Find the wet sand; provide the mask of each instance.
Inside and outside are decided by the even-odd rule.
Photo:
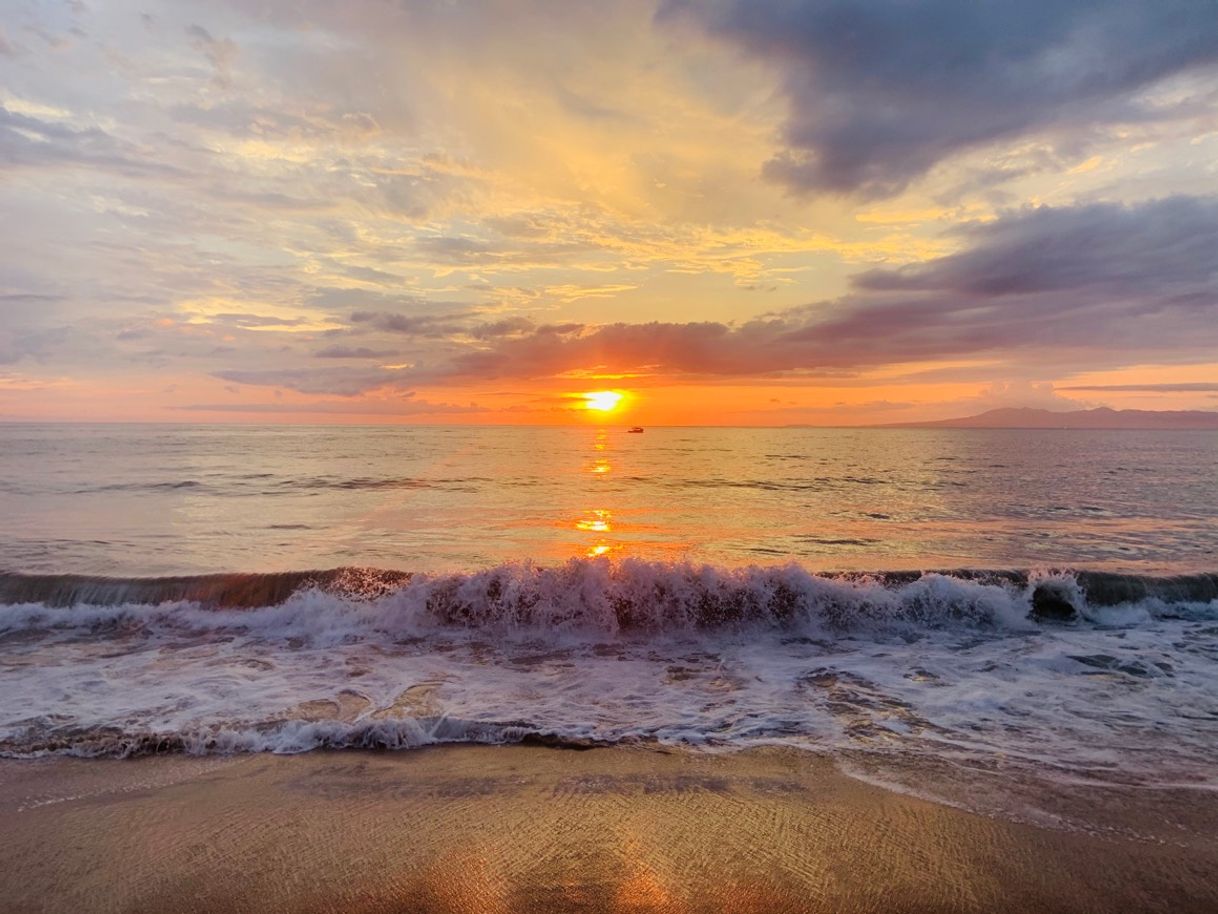
[[[533,747],[450,747],[399,753],[317,752],[295,757],[255,756],[215,759],[161,757],[122,761],[52,759],[0,762],[0,910],[7,912],[486,912],[1032,912],[1210,912],[1218,910],[1218,838],[1212,793],[1081,791],[1051,801],[1080,809],[1104,807],[1091,832],[1016,823],[898,794],[842,775],[828,759],[793,752],[761,751],[715,756],[618,748],[575,752]]]

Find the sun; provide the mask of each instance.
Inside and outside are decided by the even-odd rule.
[[[618,407],[623,398],[623,393],[616,391],[604,390],[588,392],[582,394],[585,409],[603,412],[610,412]]]

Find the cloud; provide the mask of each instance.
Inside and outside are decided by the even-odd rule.
[[[404,314],[386,311],[356,311],[351,314],[350,319],[353,324],[365,325],[378,331],[416,337],[443,338],[459,335],[465,335],[478,339],[491,339],[525,333],[534,329],[536,325],[532,320],[519,316],[509,317],[491,321],[477,321],[478,312],[468,312],[452,314]]]
[[[1074,370],[1089,364],[1129,363],[1152,356],[1174,361],[1210,359],[1218,338],[1218,200],[1173,197],[1128,207],[1113,204],[1021,210],[965,231],[966,250],[912,267],[866,272],[844,298],[788,310],[737,325],[712,322],[544,326],[456,356],[429,371],[438,377],[548,377],[574,370],[631,371],[736,377],[852,371],[894,364],[983,356],[1011,360],[1043,371]]]
[[[649,368],[676,373],[736,375],[767,374],[793,367],[791,360],[777,357],[781,344],[775,329],[781,329],[781,322],[752,322],[739,329],[715,322],[682,323],[656,322],[633,324],[617,323],[598,326],[583,332],[581,325],[540,327],[525,336],[504,340],[494,347],[458,355],[443,372],[452,376],[488,378],[513,377],[536,378],[551,376],[577,369],[627,370]]]
[[[476,323],[470,326],[467,331],[469,335],[477,339],[486,340],[528,333],[538,326],[530,319],[520,316],[514,316],[492,321]]]
[[[241,384],[284,388],[307,394],[324,394],[347,397],[354,397],[369,391],[397,385],[402,381],[401,373],[387,369],[366,369],[337,367],[325,369],[292,369],[225,370],[212,373],[216,378]]]
[[[858,192],[872,196],[893,195],[941,161],[961,151],[1039,131],[1065,129],[1077,136],[1097,125],[1173,116],[1174,111],[1140,103],[1137,94],[1172,76],[1218,64],[1218,19],[1211,0],[1026,0],[1020,3],[986,3],[973,0],[872,0],[854,3],[828,0],[670,0],[661,8],[660,21],[690,20],[779,70],[788,107],[783,149],[764,166],[766,175],[798,191]]]
[[[975,410],[986,410],[1010,407],[1039,408],[1054,411],[1067,411],[1088,408],[1093,404],[1062,396],[1059,389],[1049,382],[1039,383],[1024,381],[996,382],[987,387],[975,400],[965,402],[975,405]]]
[[[461,316],[428,314],[406,314],[384,311],[356,311],[349,316],[352,324],[361,324],[378,331],[404,335],[437,338],[446,337],[461,331],[464,326],[460,319]]]
[[[9,105],[0,104],[0,162],[11,167],[48,167],[57,165],[80,166],[128,175],[158,174],[167,176],[178,173],[174,167],[146,158],[135,146],[124,142],[96,126],[77,128],[61,121],[41,118],[12,110]]]
[[[884,356],[890,361],[1002,353],[1065,365],[1071,360],[1129,360],[1137,353],[1170,359],[1195,358],[1218,341],[1218,262],[1211,253],[1218,248],[1218,200],[1179,197],[1128,206],[1113,204],[1022,210],[964,232],[969,246],[961,252],[911,267],[867,272],[855,280],[855,292],[839,306],[839,316],[812,322],[792,335],[809,343],[831,341],[861,361]]]
[[[1081,385],[1056,386],[1058,391],[1097,392],[1167,393],[1204,392],[1218,392],[1218,383],[1206,382],[1185,382],[1179,383],[1117,384]]]
[[[240,413],[253,414],[307,414],[399,416],[437,414],[462,414],[485,411],[480,407],[471,404],[466,406],[444,403],[436,403],[415,399],[414,392],[407,392],[400,397],[372,402],[360,401],[347,402],[263,403],[236,404],[232,403],[194,404],[172,407],[177,410],[193,412]]]
[[[186,33],[191,40],[192,45],[205,56],[215,71],[215,80],[218,85],[226,87],[231,84],[231,68],[237,54],[238,48],[232,40],[227,38],[219,39],[215,37],[205,28],[197,24],[192,24],[186,28]]]
[[[168,112],[178,124],[194,126],[248,140],[279,140],[296,142],[355,141],[368,138],[379,131],[379,125],[371,115],[360,111],[342,111],[301,106],[290,110],[252,104],[247,99],[227,99],[221,102],[176,104]]]
[[[339,345],[333,345],[314,352],[314,358],[333,359],[381,359],[393,357],[399,354],[394,350],[375,350],[368,347],[354,347]]]
[[[1018,211],[1000,220],[964,229],[961,234],[971,247],[958,254],[892,270],[875,270],[856,277],[853,284],[860,289],[890,292],[947,292],[984,298],[1072,291],[1159,297],[1166,282],[1187,291],[1215,291],[1213,283],[1218,274],[1218,200],[1201,198],[1178,197],[1131,206],[1104,204],[1066,208],[1043,207]],[[1212,295],[1202,295],[1203,301],[1213,302]]]
[[[587,253],[590,244],[585,240],[547,240],[533,239],[525,246],[507,243],[494,244],[465,237],[439,236],[427,236],[416,239],[415,246],[418,254],[428,262],[456,266],[492,266],[517,268],[541,265],[554,265],[565,257]]]
[[[1077,202],[1211,191],[1218,83],[1211,75],[1212,24],[1186,2],[1053,5],[874,0],[671,3],[657,21],[655,0],[624,0],[608,15],[593,3],[491,2],[476,15],[452,3],[212,3],[184,0],[143,19],[138,7],[88,16],[89,39],[74,39],[64,3],[30,4],[6,32],[19,54],[1,58],[0,135],[0,205],[8,230],[0,260],[0,355],[31,375],[71,376],[94,403],[156,416],[167,382],[202,391],[231,384],[253,400],[387,399],[423,385],[511,390],[503,406],[581,385],[746,387],[883,386],[876,399],[960,397],[993,381],[1197,379],[1203,374],[1082,374],[1123,365],[1213,361],[1213,204],[1202,199],[1093,208]],[[811,173],[784,177],[792,187],[884,193],[934,167],[924,194],[861,212],[848,195],[798,199],[757,173],[775,151]],[[955,206],[949,194],[994,164],[1033,171]],[[1098,166],[1079,175],[1047,173],[1094,141]],[[720,402],[690,402],[690,421],[719,414]],[[1053,201],[1053,209],[994,210],[1027,199]],[[945,232],[953,220],[1000,218]],[[31,289],[55,300],[4,298]],[[38,34],[67,39],[51,52]],[[39,336],[69,326],[66,339]]]
[[[28,358],[43,359],[68,340],[72,332],[66,327],[31,330],[0,326],[0,364],[14,364]]]

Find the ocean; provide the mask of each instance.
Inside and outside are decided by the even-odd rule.
[[[833,755],[855,770],[894,781],[909,763],[1112,784],[1218,789],[1218,433],[1204,432],[656,428],[572,428],[116,426],[6,424],[0,436],[0,756],[123,756],[156,752],[201,754],[523,741],[574,747],[626,743],[702,753],[779,744]]]

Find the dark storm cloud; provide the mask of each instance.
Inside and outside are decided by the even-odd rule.
[[[866,272],[846,298],[789,310],[736,326],[716,322],[538,326],[419,373],[421,377],[545,377],[576,369],[642,370],[708,376],[762,376],[789,373],[838,373],[897,363],[955,358],[1016,357],[1022,362],[1073,371],[1090,361],[1132,363],[1143,358],[1198,359],[1218,345],[1218,201],[1175,197],[1134,206],[1102,205],[1021,211],[967,231],[968,249],[913,268]]]
[[[786,148],[765,165],[765,174],[798,190],[856,191],[873,196],[893,195],[942,160],[962,150],[1048,128],[1079,132],[1096,125],[1172,115],[1170,111],[1139,106],[1135,95],[1167,77],[1218,64],[1218,10],[1212,0],[1027,0],[1017,3],[970,0],[869,0],[865,3],[842,0],[668,0],[659,19],[690,19],[780,69],[789,110],[784,137]]]

